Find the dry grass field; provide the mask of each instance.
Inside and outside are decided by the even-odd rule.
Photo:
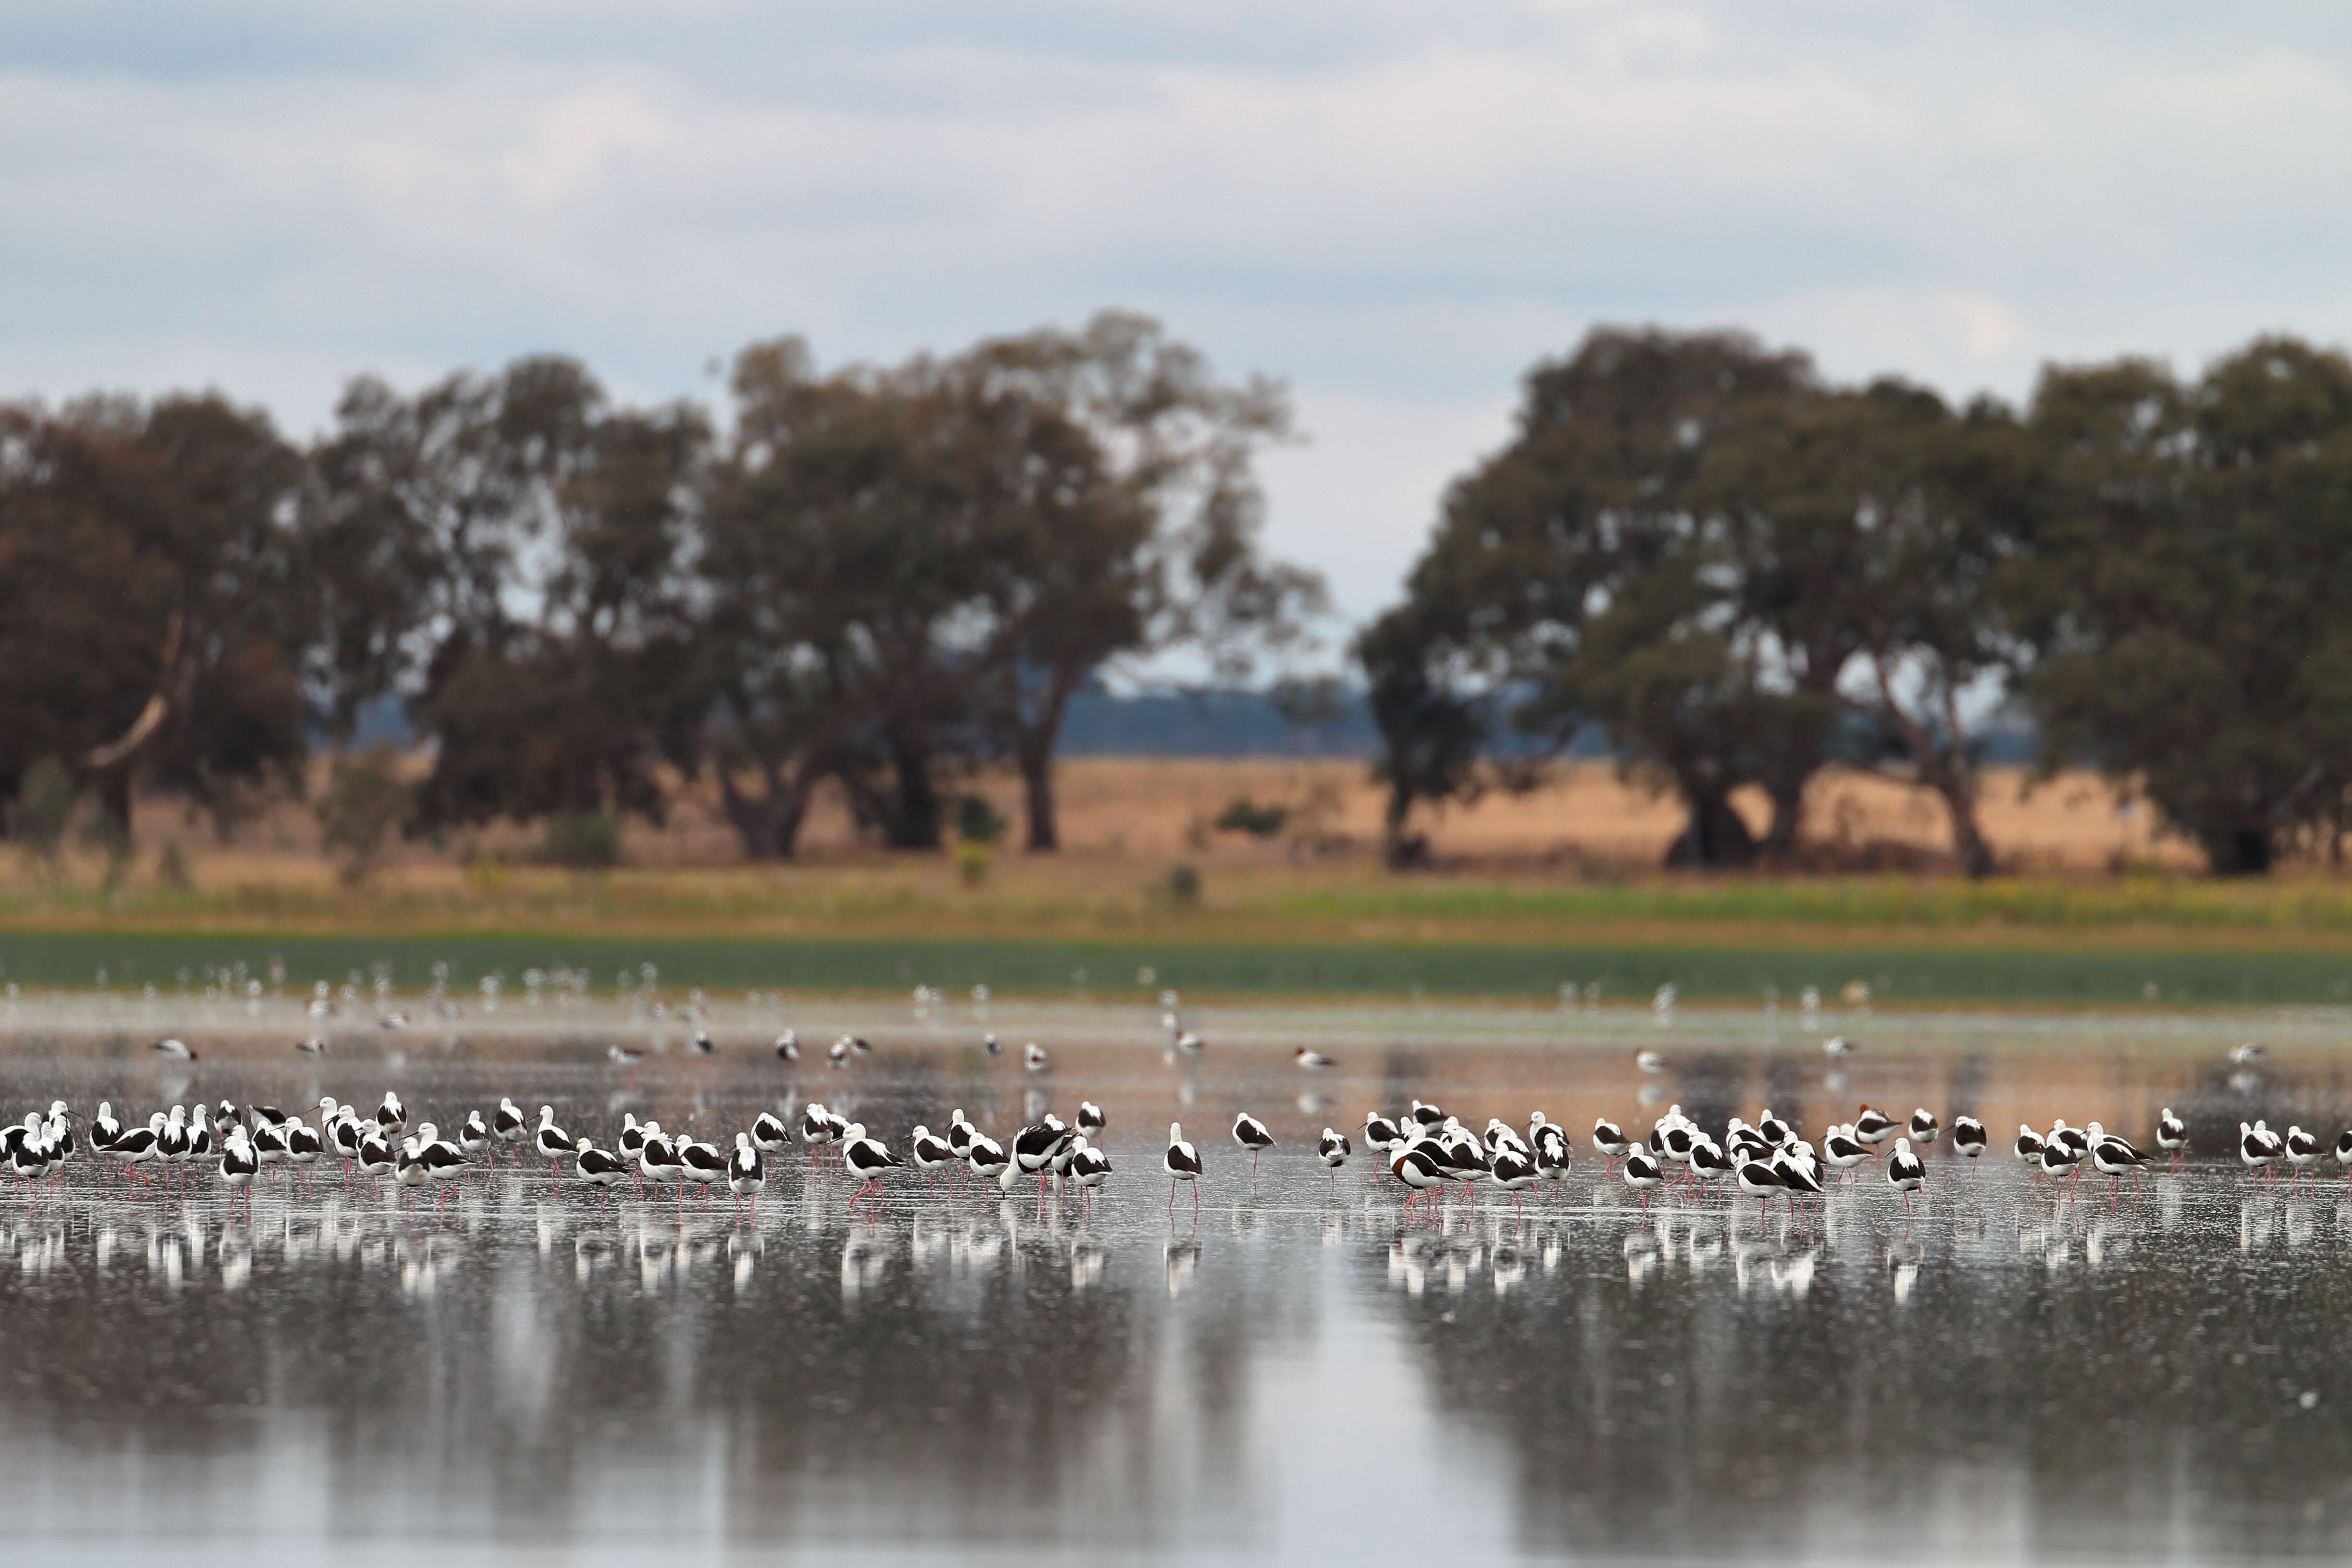
[[[362,887],[341,883],[307,806],[282,801],[255,814],[228,843],[171,802],[145,803],[136,854],[110,878],[94,851],[78,850],[58,874],[0,849],[0,931],[572,932],[643,935],[1292,943],[1613,943],[2031,948],[2050,942],[2087,948],[2282,946],[2332,952],[2352,944],[2352,881],[2320,865],[2294,866],[2265,880],[2221,884],[2195,875],[2196,858],[2089,777],[1992,776],[1984,820],[2011,872],[1974,884],[1943,868],[1941,814],[1931,799],[1876,780],[1828,776],[1811,803],[1811,872],[1693,875],[1657,868],[1679,814],[1602,764],[1564,768],[1545,789],[1447,810],[1426,823],[1436,856],[1430,869],[1393,874],[1379,858],[1381,795],[1357,762],[1078,759],[1063,768],[1065,853],[1033,858],[1010,842],[973,878],[947,855],[888,855],[860,844],[837,801],[823,804],[795,862],[745,866],[713,802],[688,789],[665,827],[628,826],[622,868],[582,874],[536,863],[537,833],[511,826],[398,847]],[[1288,810],[1282,830],[1264,839],[1212,826],[1235,798]],[[971,781],[1016,818],[1013,780]],[[1742,803],[1761,827],[1761,802]]]

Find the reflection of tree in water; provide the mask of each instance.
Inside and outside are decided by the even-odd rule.
[[[1156,1511],[1151,1450],[1160,1282],[1154,1269],[1108,1268],[1103,1243],[1062,1225],[1002,1222],[994,1204],[937,1218],[809,1229],[767,1218],[760,1232],[648,1210],[595,1219],[546,1206],[538,1223],[480,1228],[377,1216],[226,1224],[158,1206],[145,1217],[66,1203],[49,1215],[18,1216],[0,1239],[19,1267],[0,1269],[0,1419],[105,1455],[122,1448],[131,1411],[142,1451],[215,1458],[261,1448],[293,1416],[332,1477],[339,1523],[354,1531],[413,1529],[415,1496],[459,1500],[488,1508],[492,1526],[556,1539],[617,1465],[656,1480],[672,1465],[686,1493],[701,1487],[705,1458],[722,1454],[730,1531],[762,1536],[803,1528],[825,1489],[887,1476],[886,1536],[1023,1531],[1061,1511],[1079,1531],[1150,1527]],[[916,1496],[937,1500],[935,1516],[907,1511]]]
[[[1402,1317],[1444,1412],[1491,1434],[1514,1457],[1524,1548],[1782,1553],[1832,1544],[1886,1551],[1925,1538],[2042,1553],[2178,1549],[2197,1555],[2335,1550],[2352,1541],[2352,1424],[2297,1395],[2330,1386],[2316,1358],[2352,1330],[2352,1303],[2327,1280],[2346,1261],[2308,1216],[2250,1227],[2258,1257],[2247,1268],[2223,1235],[2160,1232],[2158,1203],[2107,1216],[2087,1191],[2059,1226],[2037,1205],[2022,1224],[2003,1205],[1980,1242],[1921,1226],[1907,1247],[1883,1219],[1799,1241],[1759,1239],[1750,1205],[1745,1226],[1583,1224],[1553,1239],[1540,1225],[1438,1234],[1415,1226],[1370,1255],[1365,1269]],[[2307,1252],[2268,1252],[2302,1234]]]

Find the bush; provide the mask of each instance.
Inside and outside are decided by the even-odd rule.
[[[1001,841],[1010,824],[984,795],[966,795],[959,802],[956,819],[958,837],[962,841],[983,847],[993,846]]]
[[[1179,864],[1170,871],[1166,884],[1167,896],[1171,903],[1179,907],[1187,908],[1197,906],[1201,900],[1202,882],[1199,870],[1189,864]]]
[[[23,847],[27,857],[41,865],[47,875],[54,876],[58,868],[60,852],[75,810],[78,792],[70,773],[58,759],[45,757],[34,763],[23,774],[16,801],[6,810],[8,832]]]
[[[621,857],[619,825],[610,813],[600,810],[588,812],[558,812],[548,816],[540,857],[547,863],[582,869],[605,868],[617,864]]]
[[[1280,834],[1292,815],[1288,807],[1277,805],[1259,805],[1247,796],[1236,796],[1212,823],[1218,830],[1242,832],[1260,839],[1269,839]]]
[[[977,888],[985,882],[992,867],[994,851],[990,844],[967,837],[960,839],[952,850],[952,859],[961,880],[966,888]]]
[[[359,885],[373,872],[392,835],[407,821],[414,808],[415,790],[400,776],[397,759],[388,748],[375,747],[334,762],[326,794],[314,809],[320,824],[322,846],[341,859],[339,873],[345,885]]]

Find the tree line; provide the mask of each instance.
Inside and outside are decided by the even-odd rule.
[[[0,799],[78,795],[126,834],[136,789],[176,792],[226,824],[273,789],[299,789],[313,747],[346,748],[364,714],[397,701],[430,744],[430,774],[396,796],[408,830],[564,815],[663,818],[665,772],[710,779],[748,858],[791,856],[815,789],[837,783],[864,829],[896,847],[939,846],[958,776],[983,763],[1010,763],[1023,779],[1028,847],[1056,847],[1054,748],[1068,701],[1114,661],[1182,647],[1213,679],[1243,679],[1299,639],[1324,603],[1318,578],[1265,553],[1256,455],[1292,434],[1286,395],[1268,380],[1221,380],[1202,354],[1139,315],[1105,311],[1082,327],[986,340],[961,353],[822,372],[800,339],[756,342],[733,358],[724,419],[695,402],[624,406],[576,360],[529,357],[493,374],[457,373],[411,395],[369,375],[350,381],[326,432],[303,443],[215,393],[0,407]],[[387,793],[383,778],[338,778],[343,794]]]
[[[1693,866],[1788,862],[1800,852],[1808,783],[1832,764],[1884,773],[1939,800],[1958,865],[1981,876],[1999,864],[1979,816],[1980,750],[1970,726],[1996,700],[2021,707],[2040,727],[2044,768],[2089,764],[2143,798],[2221,874],[2261,873],[2294,849],[2334,851],[2352,813],[2352,361],[2289,337],[2260,337],[2188,381],[2147,359],[2046,368],[2021,408],[1984,397],[1958,406],[1902,380],[1832,385],[1803,353],[1772,350],[1746,333],[1604,329],[1528,374],[1512,438],[1454,481],[1399,603],[1360,631],[1355,646],[1380,732],[1391,858],[1406,864],[1426,852],[1417,809],[1524,784],[1585,725],[1601,725],[1626,767],[1679,798],[1687,820],[1668,858]],[[1730,805],[1748,788],[1769,804],[1760,837]]]

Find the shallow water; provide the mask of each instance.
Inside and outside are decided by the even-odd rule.
[[[1867,1050],[1832,1076],[1809,1033],[1736,1017],[1559,1021],[1536,1015],[1234,1014],[1203,1058],[1170,1061],[1134,1009],[999,1010],[995,1027],[1053,1046],[1045,1074],[982,1053],[968,1021],[837,1007],[810,1024],[868,1029],[880,1048],[839,1074],[758,1049],[767,1019],[732,1018],[716,1060],[671,1052],[625,1069],[601,1053],[647,1030],[593,1016],[350,1037],[323,1063],[294,1058],[274,1017],[183,1020],[196,1064],[155,1063],[140,1021],[62,1004],[17,1019],[0,1068],[0,1113],[63,1097],[145,1110],[181,1099],[404,1098],[446,1128],[504,1092],[606,1142],[625,1109],[726,1143],[760,1107],[824,1099],[892,1139],[960,1104],[1001,1135],[1045,1105],[1104,1104],[1119,1173],[1098,1200],[898,1181],[872,1220],[847,1216],[845,1180],[789,1161],[757,1206],[595,1197],[531,1164],[466,1179],[444,1208],[323,1180],[267,1182],[247,1211],[208,1180],[134,1199],[85,1158],[53,1189],[0,1192],[0,1520],[47,1560],[389,1560],[430,1546],[564,1563],[673,1546],[705,1554],[1264,1562],[1391,1555],[1404,1541],[1496,1557],[2041,1560],[2340,1555],[2352,1542],[2352,1185],[2339,1173],[2263,1188],[2220,1157],[2240,1116],[2337,1128],[2352,1107],[2329,1017],[1871,1018]],[[2002,1149],[2018,1119],[2101,1120],[2142,1138],[2163,1102],[2191,1113],[2202,1155],[2116,1197],[2091,1178],[2063,1202],[2000,1153],[1969,1167],[1940,1145],[1911,1213],[1874,1173],[1807,1212],[1674,1196],[1642,1208],[1586,1147],[1560,1185],[1408,1219],[1361,1158],[1331,1181],[1303,1150],[1317,1130],[1419,1095],[1465,1115],[1643,1118],[1673,1101],[1708,1121],[1771,1106],[1812,1126],[1860,1101],[1984,1114]],[[1180,1116],[1211,1161],[1199,1214],[1156,1174],[1162,1131]],[[1252,1174],[1223,1131],[1246,1106],[1284,1141]],[[1342,1058],[1331,1074],[1300,1075],[1286,1043],[1309,1037]],[[2241,1072],[2221,1052],[2259,1028],[2273,1054]],[[1655,1078],[1630,1065],[1634,1043],[1667,1053]]]

